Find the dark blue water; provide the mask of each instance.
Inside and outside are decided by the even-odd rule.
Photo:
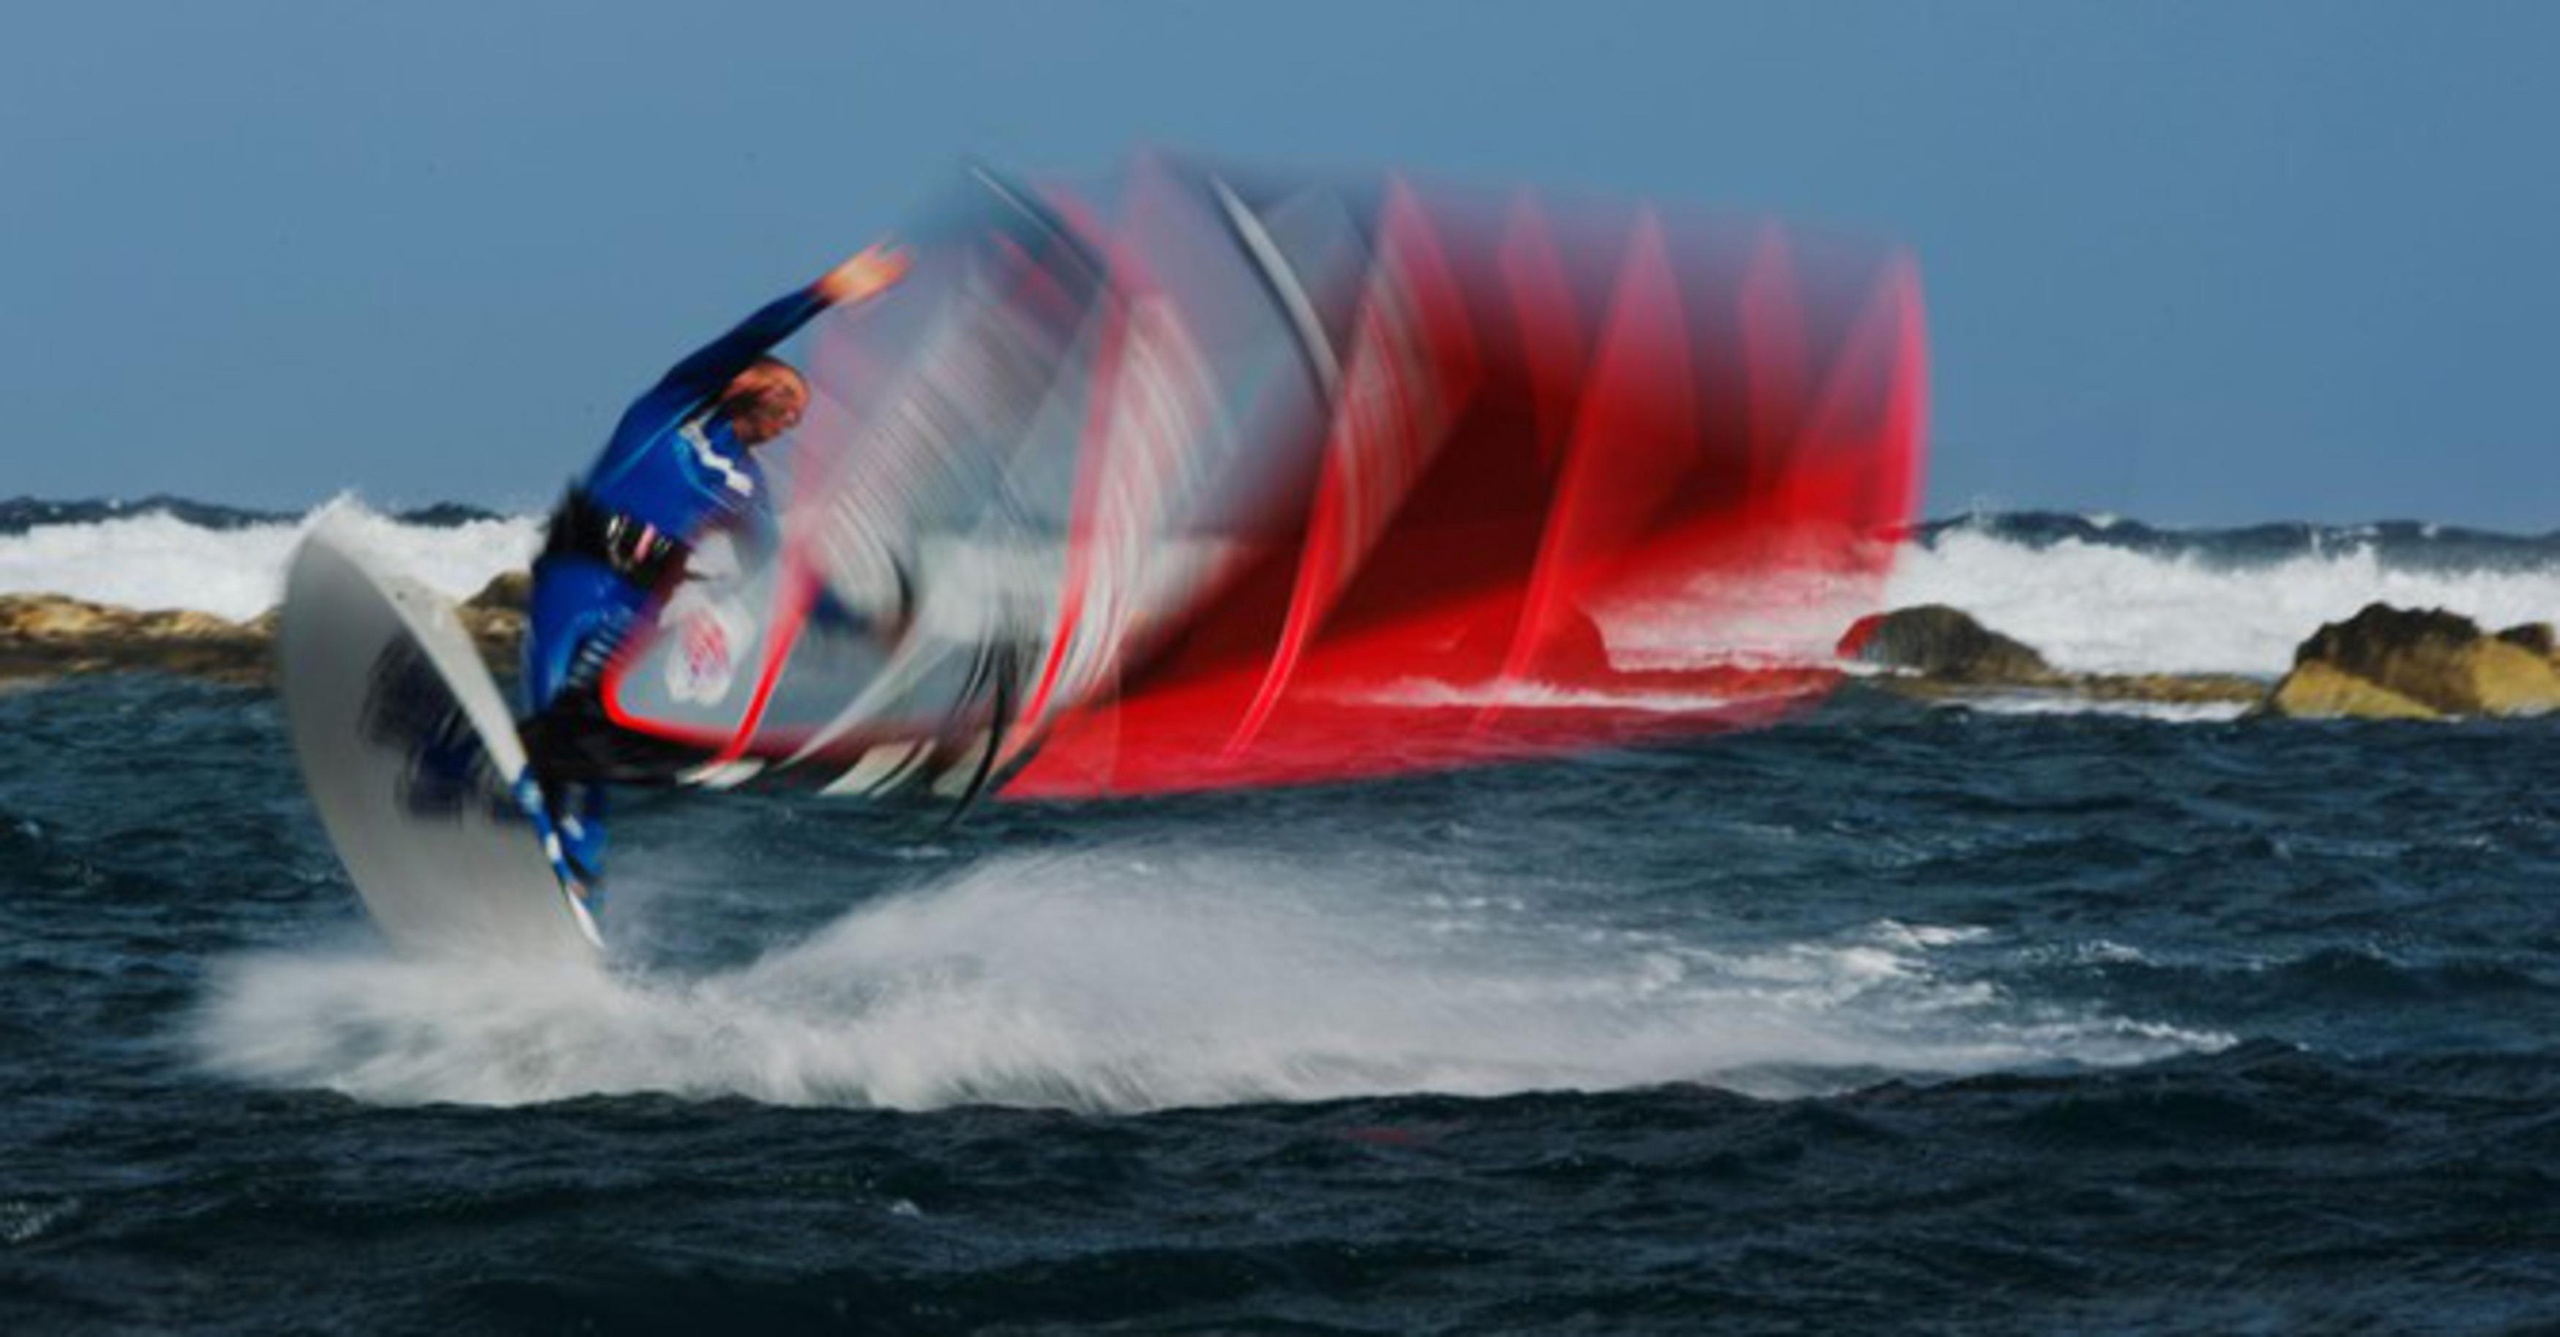
[[[2560,1325],[2560,791],[2550,782],[2560,720],[2441,727],[1988,716],[1853,693],[1780,728],[1664,749],[1353,788],[1085,807],[989,807],[947,831],[924,816],[746,796],[643,804],[622,823],[613,972],[588,979],[394,961],[376,946],[299,790],[273,704],[258,694],[136,677],[0,694],[0,1331],[689,1331],[801,1327],[887,1332],[2507,1331]]]

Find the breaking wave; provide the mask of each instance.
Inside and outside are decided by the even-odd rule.
[[[281,599],[285,566],[299,538],[325,516],[334,516],[344,532],[391,567],[457,600],[471,596],[502,572],[528,566],[539,544],[540,526],[536,519],[440,509],[421,518],[385,516],[350,498],[341,498],[298,517],[180,506],[122,508],[57,506],[48,509],[69,519],[46,519],[36,503],[0,503],[0,593],[50,593],[137,609],[185,609],[246,621],[274,607]]]

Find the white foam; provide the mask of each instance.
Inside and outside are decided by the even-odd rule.
[[[1689,714],[1724,709],[1740,703],[1734,697],[1707,693],[1635,690],[1602,690],[1563,686],[1531,680],[1507,679],[1465,683],[1410,677],[1378,688],[1344,694],[1340,699],[1361,704],[1419,709],[1479,709],[1498,708],[1529,710],[1587,709],[1647,713]]]
[[[241,958],[222,965],[192,1035],[206,1064],[241,1081],[332,1089],[367,1101],[515,1104],[617,1092],[922,1109],[974,1102],[1116,1111],[1417,1092],[1487,1095],[1536,1089],[1607,1089],[1695,1079],[1769,1095],[1809,1094],[1889,1072],[1947,1074],[2058,1061],[2125,1063],[2228,1041],[2101,1015],[2062,1015],[2013,1003],[1995,986],[1942,971],[1935,955],[1979,932],[1881,922],[1835,938],[1742,948],[1614,926],[1535,894],[1417,895],[1391,856],[1315,864],[1150,849],[992,860],[937,886],[869,905],[735,970],[529,973],[462,968],[345,950]]]
[[[527,517],[471,522],[452,527],[411,526],[384,517],[349,499],[340,499],[292,523],[254,525],[232,530],[210,529],[157,513],[89,523],[36,526],[21,534],[0,535],[0,593],[51,593],[138,609],[187,609],[245,621],[279,603],[285,566],[296,543],[323,515],[333,516],[353,542],[385,559],[386,565],[456,599],[468,598],[499,573],[528,565],[540,540],[538,522]]]
[[[2439,607],[2469,616],[2490,628],[2560,618],[2560,569],[2419,571],[2387,567],[2369,547],[2268,563],[2229,567],[2189,556],[2171,558],[2069,539],[2040,549],[1957,528],[1940,534],[1934,548],[1906,547],[1887,588],[1886,607],[1940,603],[1966,610],[1987,626],[2031,645],[2065,671],[2119,673],[2229,673],[2274,677],[2288,669],[2295,646],[2325,622],[2343,620],[2374,600],[2412,608]]]
[[[2088,716],[2141,719],[2157,722],[2187,724],[2228,722],[2241,718],[2254,708],[2254,703],[2217,701],[2181,702],[2100,699],[2053,693],[2006,696],[1973,696],[1936,703],[1942,708],[1963,709],[1977,713],[2008,716]]]
[[[77,1198],[58,1199],[0,1199],[0,1244],[22,1245],[41,1238],[62,1223],[79,1215],[81,1204]]]

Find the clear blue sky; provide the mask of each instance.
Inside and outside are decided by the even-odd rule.
[[[0,397],[16,430],[0,495],[186,495],[294,507],[351,487],[378,503],[542,504],[592,452],[625,401],[692,345],[882,229],[965,154],[1034,173],[1106,169],[1137,143],[1329,166],[1402,165],[1457,176],[1771,211],[1904,239],[1922,260],[1935,358],[1931,514],[1974,505],[2102,509],[2168,523],[2417,517],[2541,533],[2560,525],[2560,3],[1560,3],[693,4],[467,0],[397,4],[100,2],[19,7],[0,60]]]

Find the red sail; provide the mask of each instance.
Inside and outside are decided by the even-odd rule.
[[[613,702],[622,725],[704,746],[707,755],[868,793],[924,784],[948,792],[1077,797],[1345,779],[1622,744],[1755,723],[1817,698],[1836,678],[1830,647],[1876,601],[1920,484],[1926,360],[1918,279],[1906,254],[1757,219],[1478,195],[1407,182],[1298,180],[1149,158],[1106,187],[1024,188],[982,175],[902,240],[919,258],[903,289],[821,323],[805,356],[822,401],[789,448],[796,484],[780,553],[735,580],[728,606],[761,629],[730,704],[683,689],[666,620],[622,658]]]

